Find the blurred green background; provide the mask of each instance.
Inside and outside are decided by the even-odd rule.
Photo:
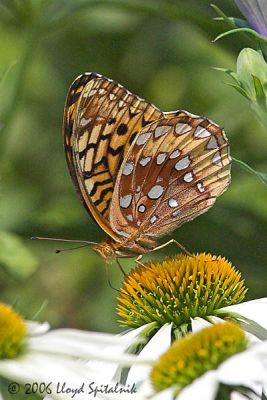
[[[96,330],[117,332],[121,329],[118,324],[115,310],[117,293],[108,286],[104,262],[88,248],[57,254],[55,249],[70,247],[49,242],[32,242],[29,237],[36,235],[101,241],[105,235],[90,218],[81,204],[71,183],[64,157],[61,129],[64,103],[67,90],[76,76],[87,71],[94,71],[118,81],[133,92],[157,105],[164,110],[185,109],[195,114],[206,115],[224,127],[230,139],[232,155],[248,163],[256,169],[266,172],[267,135],[254,117],[245,99],[226,84],[227,77],[211,68],[215,66],[234,69],[236,58],[241,48],[254,45],[246,36],[237,35],[212,44],[215,36],[228,28],[225,23],[212,20],[216,15],[206,0],[145,1],[127,0],[116,1],[62,0],[1,0],[0,5],[0,97],[1,145],[0,160],[1,170],[0,193],[0,276],[1,300],[14,305],[26,318],[32,318],[45,303],[37,319],[49,321],[53,327],[65,326]],[[267,188],[257,178],[234,166],[232,185],[209,212],[178,229],[173,236],[192,252],[203,251],[224,255],[241,271],[249,289],[248,298],[266,296],[267,260]],[[230,16],[241,16],[231,0],[216,0],[216,4]],[[110,280],[119,289],[122,277],[115,263],[109,267]],[[157,256],[174,253],[176,249],[170,247]],[[123,264],[128,272],[133,262],[127,259]]]

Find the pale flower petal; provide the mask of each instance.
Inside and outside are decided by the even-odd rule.
[[[138,328],[127,330],[129,331],[123,332],[124,333],[118,335],[119,337],[123,337],[127,343],[127,341],[130,341],[136,338],[149,328],[150,326],[154,325],[153,321],[152,323],[149,323]]]
[[[266,0],[235,0],[236,3],[242,13],[248,21],[253,29],[255,30],[262,35],[267,37],[267,13]]]
[[[48,336],[50,341],[55,340],[64,339],[69,340],[78,341],[85,344],[92,343],[101,345],[113,345],[130,344],[133,338],[136,337],[136,334],[127,335],[129,334],[121,335],[109,334],[105,333],[95,332],[89,332],[73,329],[58,329],[50,331],[45,337],[47,341]]]
[[[266,329],[267,329],[267,298],[260,298],[262,299],[257,299],[226,307],[223,308],[219,311],[227,311],[236,313],[241,315],[253,321],[255,321]]]
[[[126,343],[120,346],[120,348],[112,346],[102,347],[101,351],[104,355],[108,354],[113,357],[115,361],[118,355],[122,354],[126,351],[129,346],[128,339],[130,343],[134,343],[139,336],[148,328],[150,324],[148,324],[143,326],[136,329],[131,330],[122,335]],[[116,371],[118,370],[118,362],[110,362],[91,360],[87,364],[90,368],[94,370],[96,374],[100,373],[100,375],[104,374],[109,380],[115,379]]]
[[[242,393],[236,392],[232,392],[230,396],[230,400],[248,400],[248,397],[241,394]],[[259,400],[259,396],[257,394],[251,393],[250,392],[249,399],[252,400]]]
[[[267,369],[265,364],[267,359],[265,352],[265,359],[264,361],[262,352],[260,354],[257,354],[252,347],[251,349],[235,355],[230,358],[224,362],[220,365],[217,371],[217,376],[220,382],[231,385],[246,385],[250,387],[258,383],[262,383],[266,382],[267,378]],[[258,350],[262,349],[262,345]],[[266,343],[265,345],[265,351],[266,349]],[[254,346],[256,349],[257,345]]]
[[[263,340],[267,339],[267,298],[261,298],[263,299],[258,299],[222,308],[220,311],[225,312],[237,314],[241,316],[240,321],[244,320],[242,328]],[[238,318],[238,315],[233,317]]]
[[[208,318],[210,322],[214,323],[212,324],[220,323],[224,323],[225,321],[225,320],[219,317],[215,316],[209,316]]]
[[[196,317],[192,319],[191,318],[191,322],[192,332],[195,333],[211,325],[211,323],[204,319],[200,317]]]
[[[55,399],[66,399],[66,394],[62,393],[58,393],[65,381],[67,386],[73,389],[79,389],[83,384],[87,386],[89,382],[94,381],[94,377],[89,368],[78,362],[71,361],[65,358],[59,357],[53,357],[49,355],[28,352],[27,354],[16,359],[12,360],[4,360],[0,361],[0,372],[1,376],[9,380],[18,382],[22,384],[26,383],[43,382],[49,386],[52,392],[48,397]],[[76,399],[83,400],[88,400],[88,389],[86,386],[86,393],[77,394]],[[103,375],[103,384],[106,378]]]
[[[154,395],[151,399],[156,400],[171,400],[173,399],[173,395],[174,389],[172,388],[168,388]]]
[[[160,328],[157,332],[144,347],[140,353],[137,357],[140,361],[150,359],[151,361],[155,361],[159,358],[161,354],[168,350],[171,344],[171,336],[172,324],[166,324]],[[135,365],[130,369],[127,380],[127,383],[134,383],[138,386],[142,380],[148,378],[151,369],[151,365],[145,365],[143,366]]]
[[[144,380],[138,388],[138,395],[137,393],[138,400],[141,398],[143,399],[143,398],[147,399],[154,395],[155,395],[155,391],[151,382],[149,378],[145,379]]]
[[[126,366],[136,362],[136,356],[124,354],[123,352],[129,345],[133,343],[133,338],[136,335],[117,335],[89,332],[84,332],[76,330],[66,329],[61,329],[59,330],[51,331],[42,336],[32,337],[28,338],[28,346],[32,351],[36,351],[85,359],[103,360],[113,362],[119,362]],[[110,352],[103,352],[103,346],[113,344],[113,354]]]
[[[219,384],[217,380],[215,371],[210,371],[195,380],[189,385],[183,389],[180,393],[174,400],[191,400],[195,399],[208,400],[215,400]]]
[[[41,323],[33,321],[25,321],[28,335],[31,336],[41,335],[49,331],[50,327],[49,323],[47,322]]]

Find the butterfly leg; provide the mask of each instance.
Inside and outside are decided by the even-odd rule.
[[[118,264],[119,268],[124,276],[126,276],[127,275],[124,270],[118,259],[117,257],[116,262]]]
[[[177,241],[174,239],[172,239],[167,242],[159,246],[155,247],[152,251],[155,251],[163,248],[171,244],[175,244],[180,250],[190,257],[193,257],[193,254],[192,254],[183,246]]]
[[[140,261],[143,257],[143,254],[140,255],[134,260],[136,264],[137,263],[139,266],[143,266],[144,268],[144,264]]]
[[[107,264],[105,264],[106,272],[107,280],[108,284],[110,287],[112,289],[118,292],[119,294],[120,292],[121,291],[117,289],[112,285],[109,274],[109,269]]]

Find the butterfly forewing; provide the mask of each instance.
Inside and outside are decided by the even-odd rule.
[[[182,111],[177,113],[177,116],[169,119],[163,118],[148,125],[139,133],[131,147],[122,165],[118,175],[111,205],[110,219],[112,229],[119,234],[132,240],[136,237],[151,237],[156,238],[171,231],[209,209],[220,194],[226,189],[230,182],[230,160],[228,143],[223,130],[207,119],[195,116]]]
[[[116,177],[121,164],[132,142],[139,131],[149,123],[162,117],[163,113],[154,106],[134,95],[114,81],[93,73],[88,73],[77,78],[70,88],[65,107],[64,130],[66,156],[71,175],[75,185],[79,192],[87,209],[99,224],[111,237],[116,238],[115,232],[109,228],[109,210]]]

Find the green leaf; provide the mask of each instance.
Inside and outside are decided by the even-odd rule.
[[[10,64],[9,67],[6,68],[6,69],[0,78],[0,89],[9,73],[11,70],[16,64],[16,62],[14,62]]]
[[[250,99],[247,93],[241,86],[229,83],[227,83],[227,85],[232,87],[236,89],[239,93],[248,99]]]
[[[244,48],[238,56],[237,61],[236,73],[228,69],[218,68],[214,68],[217,70],[225,73],[233,79],[236,83],[226,83],[232,87],[249,100],[251,108],[253,112],[263,126],[267,129],[267,106],[266,102],[267,96],[267,64],[261,51],[256,51],[250,48]]]
[[[263,183],[266,185],[267,185],[267,173],[263,173],[255,170],[247,164],[244,162],[240,160],[233,157],[232,158],[233,160],[235,164],[236,164],[240,167],[248,172],[257,176],[261,181]]]
[[[266,108],[266,98],[263,86],[262,85],[261,81],[257,76],[253,75],[252,74],[256,96],[257,103],[261,106],[261,107]]]
[[[228,17],[228,21],[229,19],[233,24],[235,26],[239,28],[250,28],[250,26],[246,20],[240,18]]]
[[[214,4],[210,4],[211,7],[216,11],[219,16],[220,14],[221,20],[223,20],[229,23],[233,26],[232,22],[231,24],[231,19],[229,22],[229,19],[227,15],[216,5]]]
[[[267,120],[266,99],[267,95],[266,91],[267,87],[267,64],[261,52],[258,52],[250,48],[246,48],[241,51],[238,57],[237,62],[237,73],[238,79],[240,83],[248,95],[250,101],[251,107],[258,119],[265,128],[267,128]]]
[[[0,264],[9,270],[13,274],[21,278],[25,278],[32,274],[36,270],[38,263],[37,259],[23,243],[21,239],[16,235],[12,233],[4,231],[0,231]]]
[[[249,28],[250,26],[246,20],[240,18],[228,17],[219,7],[214,4],[211,4],[211,6],[217,13],[217,14],[221,16],[213,19],[227,22],[230,26],[234,27]]]
[[[232,78],[238,83],[239,83],[239,81],[237,77],[237,74],[233,71],[232,70],[218,67],[211,67],[215,70],[226,73],[228,75]]]
[[[255,93],[254,84],[253,80],[252,75],[256,76],[262,83],[264,87],[267,82],[267,65],[265,60],[261,52],[258,52],[250,48],[245,48],[239,53],[237,61],[237,74],[239,81],[248,86],[252,95],[256,94]]]
[[[217,14],[221,16],[221,18],[226,19],[228,19],[227,15],[216,5],[212,3],[212,4],[209,5],[217,12]]]
[[[261,43],[267,43],[267,39],[253,30],[249,28],[237,28],[225,32],[217,36],[213,41],[214,42],[215,42],[224,37],[237,33],[243,32],[248,34],[254,39]]]

